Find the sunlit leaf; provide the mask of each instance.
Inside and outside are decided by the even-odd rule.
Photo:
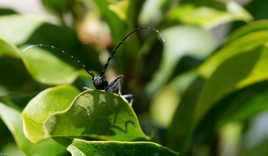
[[[127,102],[117,95],[108,92],[97,90],[89,90],[80,94],[73,102],[65,111],[56,113],[48,118],[45,124],[45,129],[47,134],[53,136],[74,136],[78,137],[81,136],[94,138],[108,140],[130,141],[131,140],[146,140],[147,138],[142,131],[139,125],[138,120],[134,112],[130,106]]]
[[[6,40],[16,44],[22,48],[23,54],[21,54],[23,60],[26,66],[33,78],[39,82],[50,85],[63,84],[70,83],[74,81],[78,74],[77,65],[78,61],[74,62],[75,61],[69,57],[72,56],[79,58],[80,62],[86,65],[88,69],[93,70],[100,70],[101,68],[99,62],[98,55],[94,49],[88,49],[91,53],[85,53],[84,48],[79,41],[74,31],[66,27],[53,25],[45,22],[35,17],[26,16],[18,15],[11,15],[9,16],[0,16],[0,36]],[[46,44],[49,46],[53,46],[62,50],[56,50],[51,48],[38,47],[24,49],[28,46],[33,44]],[[60,51],[65,50],[65,56]]]
[[[125,20],[126,20],[127,13],[129,5],[129,0],[125,0],[118,2],[115,4],[113,4],[109,5],[109,9],[111,10],[118,15],[119,18],[120,16],[120,19]]]
[[[40,82],[47,84],[53,84],[55,85],[60,84],[71,83],[76,79],[79,74],[79,70],[76,67],[69,64],[63,60],[64,56],[60,57],[58,57],[54,54],[46,51],[46,50],[39,48],[33,48],[28,50],[21,54],[23,62],[34,79]]]
[[[212,73],[217,69],[220,64],[229,58],[235,55],[246,52],[255,48],[267,42],[268,40],[268,31],[256,31],[243,36],[240,38],[236,40],[235,40],[229,44],[226,45],[218,51],[217,50],[216,54],[209,58],[205,63],[201,65],[199,69],[198,69],[201,75],[206,78],[211,76]]]
[[[252,50],[243,52],[244,53],[239,53],[230,58],[225,60],[216,70],[208,80],[205,85],[199,99],[196,114],[197,112],[196,119],[198,120],[220,99],[234,91],[255,83],[263,81],[268,78],[267,70],[266,70],[268,55],[268,49],[266,45],[262,47],[258,47]]]
[[[59,155],[65,153],[66,149],[65,148],[54,141],[49,139],[36,144],[31,143],[24,135],[23,130],[23,126],[20,114],[18,111],[2,103],[0,103],[0,117],[4,122],[12,134],[17,144],[22,151],[27,155],[36,155],[40,156],[55,155]]]
[[[1,16],[0,19],[0,37],[10,42],[17,44],[21,44],[27,41],[32,33],[34,33],[35,29],[36,28],[40,26],[41,26],[42,23],[41,20],[33,17],[28,16],[14,15],[10,15],[6,16]]]
[[[92,70],[101,69],[101,67],[98,61],[98,56],[96,51],[94,48],[87,46],[83,46],[78,39],[75,31],[67,27],[55,25],[47,22],[40,17],[20,15],[8,15],[6,16],[0,16],[0,37],[4,39],[21,47],[25,48],[25,45],[39,44],[43,44],[52,45],[60,49],[64,50],[67,54],[72,55],[77,57]],[[56,54],[61,52],[48,48],[42,48],[46,51]],[[89,58],[92,61],[88,61]],[[87,52],[90,51],[90,53]]]
[[[267,31],[268,29],[268,21],[266,20],[263,20],[259,21],[253,22],[242,27],[241,27],[237,30],[228,36],[227,40],[227,44],[233,42],[233,41],[238,39],[251,33],[253,33],[259,31]]]
[[[199,94],[191,94],[195,97],[192,97],[190,93],[187,101],[184,102],[182,96],[182,101],[183,105],[180,105],[176,111],[173,121],[169,129],[169,134],[170,140],[168,141],[169,146],[181,152],[187,150],[187,149],[191,143],[192,135],[194,131],[196,124],[198,124],[197,120],[200,120],[200,117],[204,115],[222,99],[236,91],[248,86],[262,81],[266,79],[265,63],[265,50],[257,47],[264,44],[268,41],[267,31],[265,29],[265,23],[258,23],[257,21],[258,26],[250,25],[235,32],[231,42],[227,42],[218,52],[210,58],[200,67],[198,71],[201,75],[201,79],[208,79],[203,89],[202,94],[198,101],[193,99],[199,97]],[[242,113],[243,109],[241,109],[241,113],[236,109],[231,111],[235,109],[230,108],[230,112],[236,114],[244,119],[260,111],[261,107],[255,107],[252,111],[248,112],[247,106],[244,105],[245,111],[249,113]],[[209,96],[206,92],[206,99],[209,100],[205,102],[203,98],[208,86],[215,89],[210,90]],[[226,105],[222,111],[228,110]],[[213,120],[217,118],[217,116],[213,116]],[[196,123],[192,122],[195,117]],[[194,111],[198,114],[196,118]],[[254,107],[253,104],[248,107]],[[239,104],[235,106],[241,107]],[[233,115],[229,114],[230,118]],[[254,64],[254,58],[256,59]],[[216,76],[218,80],[215,80]],[[203,104],[201,105],[201,100]],[[210,116],[210,121],[212,120]]]
[[[38,95],[27,105],[22,114],[26,135],[31,141],[36,142],[48,137],[59,136],[71,136],[82,137],[82,136],[101,139],[114,140],[140,140],[138,139],[146,140],[147,138],[142,131],[140,127],[136,116],[129,104],[120,97],[114,94],[107,92],[95,90],[90,90],[82,93],[72,101],[78,92],[75,88],[68,86],[60,86],[43,91]]]
[[[221,4],[227,8],[225,9],[220,9],[205,5],[201,5],[199,6],[192,3],[187,3],[187,2],[180,4],[168,14],[167,20],[174,21],[178,20],[179,21],[186,24],[193,24],[198,25],[205,28],[211,28],[221,24],[226,23],[231,21],[240,20],[248,22],[248,21],[252,20],[252,18],[250,14],[240,6],[236,3],[233,1],[228,2]]]
[[[59,86],[54,88],[50,88],[45,90],[40,93],[30,101],[23,111],[22,113],[22,117],[24,124],[24,131],[26,136],[29,140],[33,142],[37,142],[43,139],[49,137],[45,133],[43,129],[43,125],[49,116],[57,112],[62,111],[68,108],[70,105],[72,101],[79,93],[79,91],[75,88],[71,86],[65,85],[67,86]]]
[[[126,156],[124,155],[133,156],[177,156],[178,154],[170,150],[169,149],[155,143],[149,142],[131,142],[109,141],[87,141],[76,139],[75,138],[71,145],[69,145],[67,149],[71,152],[73,156],[79,156],[92,155],[105,156],[109,155],[114,156]]]

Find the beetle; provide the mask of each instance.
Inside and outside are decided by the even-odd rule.
[[[106,63],[105,64],[102,72],[98,75],[96,75],[92,72],[88,70],[87,71],[86,65],[82,64],[80,60],[71,55],[67,54],[66,54],[64,50],[60,49],[53,45],[41,44],[34,44],[29,46],[22,50],[23,53],[32,48],[37,47],[42,47],[54,49],[68,56],[78,64],[81,65],[82,68],[86,70],[88,74],[92,77],[93,84],[95,88],[95,89],[108,91],[109,92],[117,93],[118,94],[131,105],[132,105],[134,98],[135,97],[131,94],[122,95],[121,84],[121,80],[122,76],[118,76],[116,79],[109,83],[105,78],[104,75],[112,58],[115,56],[116,52],[125,41],[126,40],[132,35],[142,30],[152,30],[159,34],[160,38],[164,42],[163,38],[162,38],[160,33],[159,30],[158,30],[151,26],[146,26],[148,27],[139,27],[130,32],[127,33],[113,49],[112,48],[111,54],[108,58]],[[84,87],[83,89],[88,90],[92,88]]]

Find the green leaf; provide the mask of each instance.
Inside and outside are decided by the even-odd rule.
[[[1,16],[0,19],[0,37],[12,43],[19,44],[26,42],[31,34],[34,33],[35,29],[36,28],[40,26],[41,26],[42,22],[34,17],[17,15],[9,15],[5,16]]]
[[[6,41],[0,38],[0,57],[7,56],[13,57],[15,58],[19,58],[20,51],[19,53],[19,51],[16,47],[16,46],[10,43],[9,43]]]
[[[144,140],[148,139],[144,134],[141,129],[137,118],[133,110],[128,103],[119,96],[112,93],[99,90],[89,90],[80,94],[66,110],[61,112],[56,113],[48,118],[45,125],[46,134],[52,136],[66,136],[87,137],[100,139],[105,140],[117,140],[121,141],[140,140]]]
[[[22,53],[22,59],[25,65],[30,73],[34,79],[42,83],[55,85],[64,84],[68,83],[69,84],[73,82],[78,76],[79,75],[79,71],[76,67],[69,64],[63,60],[63,57],[56,57],[58,56],[41,48],[32,48]]]
[[[258,53],[265,54],[264,52],[257,52],[258,48],[255,48],[268,42],[267,30],[263,29],[258,30],[254,25],[249,25],[247,29],[243,28],[245,31],[238,30],[232,42],[227,43],[201,66],[198,70],[204,83],[205,79],[208,79],[204,88],[199,89],[193,88],[194,93],[188,91],[183,95],[181,104],[177,109],[168,131],[168,145],[173,148],[183,153],[186,151],[191,143],[194,131],[198,123],[199,117],[204,115],[222,99],[236,91],[255,83],[262,81],[261,75],[265,77],[265,71],[263,74],[259,73],[250,73],[250,71],[254,71],[253,68],[256,69],[260,67],[263,71],[265,65],[261,66],[254,65],[254,57],[256,62],[264,62],[265,57],[258,57]],[[199,90],[203,89],[203,93],[206,87],[206,98],[208,101],[203,101],[201,105]],[[221,75],[218,70],[216,77],[212,78],[211,77],[220,66]],[[198,117],[194,116],[197,114],[191,113],[196,110],[199,116]],[[208,86],[211,88],[210,93],[207,92]],[[244,82],[244,84],[237,86],[240,82]],[[257,78],[250,80],[250,76]],[[233,61],[225,62],[225,61],[233,59]],[[251,63],[252,69],[245,69],[250,67]],[[197,121],[194,123],[193,118]],[[213,119],[217,117],[213,115]],[[232,66],[227,64],[232,63]],[[213,120],[210,117],[209,121]],[[225,105],[224,108],[229,107]],[[222,67],[224,61],[224,67]],[[241,79],[239,81],[239,75]],[[248,72],[249,75],[245,74]],[[235,60],[235,55],[237,60]],[[241,64],[243,60],[243,65]],[[214,79],[217,77],[217,80]]]
[[[248,34],[260,31],[267,31],[268,29],[268,21],[266,20],[263,20],[259,21],[253,22],[242,27],[241,27],[230,35],[228,36],[227,40],[227,44],[233,42],[235,40],[239,39],[244,36],[248,35]]]
[[[235,2],[233,1],[229,1],[225,3],[219,4],[226,8],[224,9],[220,9],[213,7],[205,5],[198,5],[191,3],[187,3],[187,1],[181,4],[180,4],[168,14],[167,20],[174,21],[180,21],[186,24],[193,24],[201,26],[201,27],[209,29],[221,24],[237,20],[241,20],[247,22],[248,22],[253,19],[252,18],[250,14],[244,9]]]
[[[125,1],[120,1],[114,4],[109,5],[109,9],[113,11],[121,20],[126,20],[127,13],[129,5],[129,0],[123,0]]]
[[[8,96],[20,94],[20,95],[24,94],[29,94],[33,93],[39,89],[40,87],[31,77],[26,69],[20,59],[19,53],[20,53],[18,49],[15,46],[0,38],[0,72],[1,70],[0,77],[0,97],[3,96]]]
[[[0,102],[0,117],[4,122],[5,123],[12,134],[17,144],[22,151],[27,155],[34,155],[43,156],[52,155],[50,156],[56,155],[54,156],[59,155],[65,153],[65,148],[54,141],[50,139],[45,140],[37,144],[33,144],[27,140],[28,139],[24,136],[23,129],[23,124],[20,115],[20,113],[16,110]]]
[[[19,47],[28,45],[37,44],[42,44],[53,45],[58,48],[64,50],[66,54],[72,55],[79,58],[89,69],[94,70],[100,70],[101,68],[100,64],[98,61],[98,56],[97,52],[94,48],[82,45],[78,39],[76,33],[71,29],[63,26],[59,26],[48,23],[40,19],[40,17],[31,16],[15,15],[10,15],[8,16],[0,16],[0,37],[6,40],[19,46]],[[46,51],[56,55],[61,52],[48,48],[42,48]],[[90,59],[90,61],[87,60]]]
[[[73,156],[84,156],[89,155],[108,156],[106,155],[115,156],[127,156],[125,155],[132,156],[178,156],[178,154],[170,150],[169,149],[155,143],[149,142],[131,142],[109,141],[86,141],[78,139],[74,139],[74,140],[71,145],[69,145],[67,149],[71,152]]]
[[[167,29],[162,32],[163,37],[166,41],[164,44],[164,51],[159,70],[155,74],[152,81],[148,84],[146,90],[148,95],[153,95],[153,93],[162,87],[169,80],[171,75],[175,68],[178,63],[183,56],[191,56],[195,58],[202,59],[206,57],[213,51],[216,46],[215,40],[210,33],[200,28],[187,26],[178,26],[172,27]]]
[[[246,52],[255,48],[267,42],[268,40],[268,31],[256,31],[243,36],[241,38],[237,39],[230,43],[225,45],[225,46],[218,51],[217,50],[216,54],[211,57],[203,64],[202,64],[198,70],[201,75],[205,78],[206,78],[210,77],[212,73],[216,70],[221,63],[235,55]]]
[[[43,129],[43,125],[49,116],[57,112],[62,111],[68,108],[75,96],[79,94],[79,91],[75,88],[71,86],[66,85],[64,86],[60,86],[44,90],[31,100],[25,108],[22,113],[22,117],[24,125],[24,131],[26,136],[29,140],[33,142],[37,142],[43,139],[48,137],[45,133]]]
[[[74,31],[66,27],[53,25],[43,21],[38,18],[28,16],[14,15],[9,16],[0,16],[0,36],[4,39],[11,42],[16,44],[23,48],[29,45],[36,44],[43,44],[52,45],[60,49],[64,50],[66,55],[64,55],[59,51],[54,49],[48,48],[38,48],[36,47],[27,49],[23,49],[24,53],[22,54],[22,58],[25,64],[33,78],[39,82],[51,85],[63,84],[70,83],[78,76],[77,64],[67,56],[70,55],[80,59],[82,63],[86,65],[88,69],[93,70],[100,70],[101,68],[98,57],[97,51],[92,48],[88,47],[83,47],[79,41]],[[83,48],[89,48],[90,53]]]
[[[237,90],[245,87],[249,85],[257,83],[268,79],[268,76],[266,68],[268,64],[267,65],[268,53],[268,49],[267,45],[263,45],[265,46],[258,47],[252,50],[237,54],[230,58],[224,61],[216,70],[207,81],[201,93],[196,110],[196,122],[207,113],[219,100]]]

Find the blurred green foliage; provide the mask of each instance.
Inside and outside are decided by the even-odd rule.
[[[26,15],[5,7],[0,9],[0,108],[1,128],[0,155],[57,155],[72,155],[76,156],[93,155],[103,156],[110,155],[153,155],[167,155],[199,156],[203,155],[240,156],[267,155],[267,115],[268,105],[267,101],[268,75],[268,38],[267,3],[260,0],[249,1],[243,6],[233,1],[197,0],[145,0],[40,0],[41,4],[58,19],[58,24],[53,24],[35,15]],[[104,76],[110,81],[119,75],[124,75],[123,93],[131,93],[136,97],[132,106],[117,94],[94,89],[83,91],[84,86],[93,88],[91,76],[67,55],[77,57],[87,69],[95,73],[100,73],[112,49],[126,33],[136,28],[137,27],[152,26],[159,30],[159,34],[148,30],[141,31],[132,36],[121,46]],[[55,49],[35,46],[37,44],[46,44],[64,50],[67,56]]]

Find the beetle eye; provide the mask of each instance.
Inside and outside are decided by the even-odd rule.
[[[98,76],[95,76],[93,80],[93,83],[96,89],[104,89],[108,86],[108,82],[102,77]]]

